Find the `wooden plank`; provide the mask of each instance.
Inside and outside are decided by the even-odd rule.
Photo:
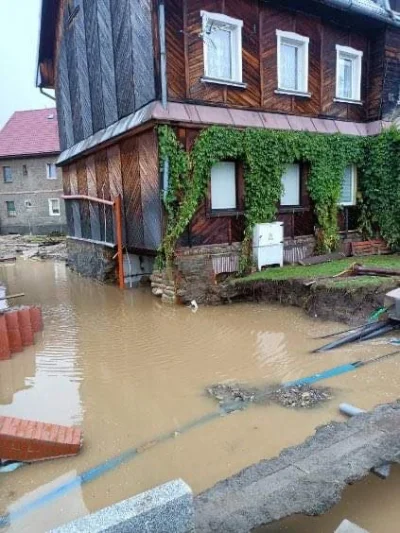
[[[135,109],[135,103],[134,99],[135,89],[135,83],[133,71],[133,57],[132,42],[131,21],[128,15],[130,12],[130,0],[110,0],[110,5],[112,17],[112,28],[115,68],[115,74],[118,114],[118,119],[131,114]]]
[[[89,80],[91,100],[92,120],[93,124],[93,132],[97,132],[105,127],[105,117],[102,86],[102,74],[100,56],[100,47],[98,27],[97,7],[97,3],[90,0],[84,0],[84,4],[86,31],[87,67],[88,65]]]
[[[154,65],[153,48],[152,23],[152,15],[151,11],[152,5],[152,0],[141,0],[134,2],[130,2],[130,19],[132,38],[133,69],[135,102],[135,109],[139,109],[149,102],[155,99]]]
[[[110,6],[110,0],[97,0],[97,17],[100,48],[100,60],[102,75],[101,81],[102,85],[102,92],[104,104],[104,113],[106,127],[118,120],[118,111],[116,90],[115,69],[114,54],[112,32],[112,24]]]
[[[126,244],[131,247],[135,246],[144,248],[144,240],[143,217],[141,194],[141,186],[139,162],[138,142],[137,137],[131,137],[120,143],[121,165],[124,195],[123,195],[125,218]]]
[[[141,135],[138,139],[139,161],[141,189],[142,214],[143,218],[143,234],[145,247],[156,251],[161,243],[162,235],[162,213],[160,197],[159,162],[158,161],[158,144],[155,130],[151,130]]]
[[[75,29],[74,34],[74,41],[76,57],[76,61],[78,72],[78,79],[81,117],[83,138],[86,138],[93,134],[92,108],[91,93],[89,79],[89,73],[87,57],[86,31],[85,28],[85,17],[84,0],[75,0],[75,5],[80,8],[79,11],[72,24]]]

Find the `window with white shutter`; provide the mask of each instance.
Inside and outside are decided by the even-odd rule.
[[[235,162],[229,162],[225,161],[214,164],[211,170],[211,210],[233,210],[237,208],[236,174],[236,166]]]
[[[339,205],[348,206],[355,205],[356,201],[356,191],[357,187],[356,182],[356,167],[352,165],[347,167],[346,167],[343,178],[340,198]]]
[[[300,164],[291,164],[286,166],[286,168],[282,176],[282,180],[283,190],[281,197],[281,206],[299,206],[301,202],[300,201]]]

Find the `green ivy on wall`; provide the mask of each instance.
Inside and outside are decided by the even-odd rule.
[[[167,226],[160,256],[168,262],[173,258],[176,242],[184,231],[198,207],[207,194],[212,166],[217,162],[229,159],[241,160],[244,166],[245,212],[246,225],[243,247],[243,268],[248,261],[253,227],[256,223],[273,221],[276,216],[282,189],[281,177],[287,164],[301,161],[310,163],[310,172],[307,185],[310,196],[313,202],[318,226],[318,252],[334,251],[339,241],[337,218],[342,180],[346,166],[353,164],[366,169],[367,182],[364,192],[371,206],[375,202],[376,188],[382,179],[388,187],[390,174],[400,169],[400,144],[398,131],[381,135],[378,139],[336,134],[332,135],[256,129],[238,129],[216,126],[203,130],[198,137],[190,153],[186,152],[177,140],[173,129],[168,126],[160,126],[159,131],[160,158],[162,163],[168,158],[170,179],[165,204],[168,215]],[[400,233],[400,187],[396,194],[392,191],[390,198],[396,198],[398,225]],[[388,148],[397,158],[394,169],[390,163],[391,157],[384,161]],[[373,212],[380,225],[385,221],[378,205]],[[400,180],[400,175],[398,171],[396,180]],[[382,178],[376,179],[377,172]],[[392,135],[396,140],[390,141]],[[386,170],[384,175],[381,168]]]
[[[370,138],[364,166],[362,179],[359,184],[360,189],[363,195],[363,206],[368,215],[372,228],[378,228],[381,235],[392,249],[400,249],[400,131],[393,127],[378,136]]]

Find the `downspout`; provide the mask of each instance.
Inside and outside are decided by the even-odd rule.
[[[159,27],[160,49],[160,64],[161,86],[161,102],[164,109],[166,109],[168,104],[167,81],[167,70],[166,47],[165,11],[165,5],[164,0],[160,0],[159,7]],[[169,159],[165,158],[163,166],[163,180],[162,187],[164,200],[165,200],[169,186]]]
[[[45,91],[44,90],[41,86],[40,88],[40,92],[42,95],[47,97],[54,101],[56,101],[56,98],[50,94]]]
[[[161,98],[162,104],[165,109],[167,108],[167,72],[166,49],[166,41],[165,18],[165,7],[164,0],[160,0],[159,9],[159,23],[160,45],[161,81]]]

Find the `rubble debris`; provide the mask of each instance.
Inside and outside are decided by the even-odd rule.
[[[50,259],[63,261],[67,259],[67,255],[65,237],[34,236],[30,235],[0,235],[0,258],[7,259],[15,258],[19,255],[26,259]]]
[[[256,388],[238,384],[219,384],[211,386],[207,389],[207,393],[218,401],[222,409],[227,411],[243,409],[250,403],[261,404],[275,403],[287,408],[310,408],[315,407],[321,403],[329,401],[333,398],[332,390],[326,387],[322,388],[315,388],[307,384],[295,385],[289,387],[283,386]]]

